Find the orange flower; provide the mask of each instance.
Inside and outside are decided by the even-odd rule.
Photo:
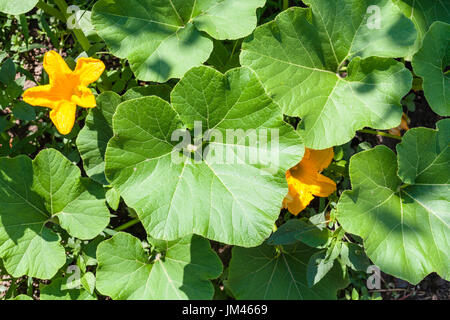
[[[409,120],[408,116],[404,113],[402,114],[401,123],[398,127],[390,129],[389,132],[390,134],[394,135],[401,136],[401,130],[408,131],[409,129],[408,124]]]
[[[50,118],[60,133],[65,135],[70,133],[75,122],[76,110],[76,106],[78,105],[84,108],[92,108],[96,107],[96,100],[88,85],[98,80],[105,68],[104,64],[101,60],[90,58],[79,58],[74,71],[69,68],[61,56],[56,51],[50,51],[45,54],[43,66],[49,76],[50,83],[46,85],[34,87],[25,91],[23,95],[23,100],[30,105],[47,107],[51,109]]]
[[[334,156],[333,148],[322,150],[315,150],[306,148],[304,157],[301,162],[286,172],[286,177],[289,189],[288,193],[283,202],[283,207],[288,209],[292,214],[296,215],[307,207],[314,197],[314,196],[327,197],[336,190],[336,183],[320,173],[322,170],[329,166]]]

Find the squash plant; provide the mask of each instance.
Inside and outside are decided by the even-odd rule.
[[[0,54],[0,282],[0,299],[144,299],[313,299],[378,298],[377,289],[365,287],[373,267],[415,285],[432,272],[450,281],[450,119],[450,50],[450,1],[421,0],[99,0],[83,1],[47,0],[0,0],[3,29]],[[406,112],[420,108],[434,119],[429,127],[408,126]],[[31,45],[44,49],[36,58],[46,72],[37,76],[23,60]],[[15,49],[7,35],[16,32],[25,49]]]

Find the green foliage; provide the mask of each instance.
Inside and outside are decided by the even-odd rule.
[[[354,136],[355,131],[366,126],[381,129],[388,129],[398,125],[401,117],[400,100],[410,90],[412,78],[410,72],[400,63],[380,57],[395,57],[404,56],[416,37],[413,24],[397,10],[389,0],[374,1],[381,9],[383,21],[379,29],[369,28],[366,13],[369,1],[338,0],[332,2],[325,0],[310,1],[313,9],[291,8],[277,16],[275,20],[257,28],[252,36],[248,37],[242,46],[241,63],[255,70],[266,88],[287,115],[302,117],[298,128],[308,148],[321,149],[346,143]],[[342,76],[342,68],[350,60],[346,70],[347,76]]]
[[[273,299],[286,300],[299,299],[303,300],[320,299],[336,299],[336,290],[346,287],[347,282],[342,276],[342,274],[337,267],[326,275],[324,279],[310,288],[307,281],[307,263],[312,256],[318,252],[316,249],[306,246],[299,242],[298,244],[283,247],[283,250],[277,251],[275,247],[264,244],[255,248],[243,248],[237,247],[233,248],[233,255],[230,263],[228,279],[226,283],[235,298],[256,300],[261,299]]]
[[[112,52],[119,57],[128,59],[132,69],[139,80],[165,82],[171,78],[181,78],[190,68],[198,66],[207,60],[213,49],[213,43],[205,34],[219,40],[230,40],[242,38],[251,33],[256,26],[256,9],[264,5],[265,0],[249,0],[245,1],[235,0],[220,1],[216,0],[174,0],[170,1],[160,0],[101,0],[96,3],[93,10],[92,21],[99,34],[105,41]]]
[[[408,289],[433,272],[450,281],[450,149],[450,109],[449,56],[450,1],[412,0],[71,0],[0,0],[0,300],[73,300],[244,299],[261,300],[322,299],[377,300],[383,298],[413,298],[419,290],[390,290],[398,279],[381,281],[381,288],[371,288],[369,284],[375,266],[385,274],[409,281]],[[41,66],[47,51],[56,50],[72,69],[80,57],[102,59],[107,69],[91,87],[97,106],[88,110],[77,106],[75,125],[70,135],[60,135],[50,119],[50,108],[29,105],[21,99],[27,89],[54,81]],[[311,179],[311,160],[303,161],[305,148],[335,150],[330,165],[313,163],[337,190],[326,197],[319,178]],[[317,196],[297,217],[287,211],[289,201],[304,199],[313,192]],[[67,87],[68,100],[81,96],[77,90]],[[59,109],[61,104],[46,104]]]
[[[208,241],[197,236],[188,236],[175,241],[150,241],[152,248],[150,255],[144,249],[141,242],[137,238],[125,233],[119,233],[110,239],[101,243],[98,248],[97,254],[99,262],[99,267],[97,273],[97,287],[100,292],[115,299],[132,299],[136,300],[151,299],[211,299],[214,292],[212,284],[208,279],[214,279],[222,273],[222,266],[219,258],[210,248]]]
[[[415,44],[411,47],[407,56],[407,60],[411,60],[412,56],[421,48],[423,39],[426,33],[435,21],[441,21],[446,23],[450,23],[450,11],[448,7],[448,1],[411,0],[392,0],[402,11],[405,15],[413,21],[417,31],[417,38]]]
[[[279,214],[280,205],[286,193],[285,171],[296,163],[303,150],[300,138],[291,127],[284,123],[278,106],[268,97],[259,81],[250,70],[243,68],[233,69],[224,75],[211,68],[201,67],[190,70],[171,93],[172,106],[156,96],[127,101],[119,105],[113,119],[114,138],[109,142],[106,152],[106,177],[122,196],[127,204],[136,210],[146,230],[152,237],[173,240],[191,233],[195,233],[217,241],[245,246],[258,245],[269,236],[274,222]],[[187,136],[176,136],[174,140],[171,134],[181,127],[195,131],[195,121],[201,122],[204,131],[215,129],[215,139],[226,136],[226,131],[232,129],[248,130],[254,128],[279,130],[279,162],[264,164],[262,155],[270,155],[270,145],[256,145],[259,156],[256,163],[249,163],[242,157],[256,150],[247,150],[246,137],[229,141],[202,140],[194,142],[186,139]],[[193,160],[183,152],[193,142],[199,149],[192,154],[200,159]],[[234,157],[231,163],[225,162],[225,156],[230,154]],[[261,174],[265,170],[272,170],[271,174]],[[207,147],[201,149],[202,143],[207,143]],[[176,148],[182,138],[180,149]],[[189,132],[181,129],[180,134]],[[142,149],[142,144],[150,147]],[[193,138],[202,139],[202,135]]]
[[[432,109],[437,113],[443,116],[450,116],[450,76],[446,68],[450,63],[450,25],[442,22],[435,22],[424,36],[422,48],[414,55],[412,63],[416,74],[423,78],[423,87],[426,97],[429,102]]]
[[[338,207],[338,219],[346,230],[363,238],[366,252],[370,259],[384,271],[416,284],[431,272],[436,272],[444,278],[449,279],[449,260],[450,245],[449,238],[450,230],[449,226],[450,198],[449,189],[450,173],[449,168],[450,158],[449,141],[450,120],[442,120],[438,125],[438,131],[424,128],[413,129],[406,133],[404,140],[397,147],[398,157],[388,148],[381,146],[360,153],[352,158],[350,165],[350,175],[352,182],[352,191],[345,191],[341,197]]]
[[[45,225],[49,222],[58,224],[72,236],[82,239],[92,239],[106,227],[109,221],[109,212],[105,205],[103,188],[99,185],[80,176],[80,170],[56,150],[49,149],[41,151],[34,161],[23,155],[12,159],[6,158],[0,158],[0,201],[2,208],[0,212],[0,255],[8,272],[16,277],[24,275],[46,279],[50,279],[65,262],[64,248],[60,244],[60,236]]]

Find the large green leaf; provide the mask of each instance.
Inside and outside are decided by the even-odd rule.
[[[10,0],[0,0],[0,12],[7,13],[5,14],[17,15],[25,13],[33,9],[37,3],[39,1],[37,0],[14,0],[16,1]]]
[[[8,272],[15,277],[26,275],[46,279],[51,278],[65,262],[65,255],[64,248],[59,244],[60,237],[45,225],[50,221],[58,221],[62,228],[66,229],[69,234],[80,239],[91,239],[101,232],[107,225],[109,221],[109,212],[105,204],[103,187],[85,178],[81,178],[80,170],[56,150],[47,149],[40,152],[34,161],[24,156],[14,158],[0,158],[0,255]]]
[[[207,60],[213,49],[213,42],[204,32],[216,39],[238,39],[249,35],[257,25],[256,8],[264,6],[265,0],[141,0],[99,0],[93,8],[92,21],[99,34],[105,41],[112,52],[119,57],[129,59],[132,70],[140,80],[164,82],[171,78],[180,78],[191,68],[200,65]]]
[[[431,272],[436,272],[444,278],[450,279],[450,201],[449,183],[450,179],[450,157],[449,142],[450,120],[444,120],[438,123],[439,131],[424,128],[412,129],[405,134],[404,139],[398,146],[398,166],[394,152],[384,146],[379,146],[371,150],[359,153],[351,159],[350,172],[353,190],[344,192],[338,204],[338,219],[346,230],[362,237],[367,254],[371,260],[385,272],[406,280],[414,284],[418,282]]]
[[[199,67],[190,70],[174,89],[171,96],[172,106],[165,101],[155,97],[130,100],[119,105],[113,119],[114,137],[109,142],[106,153],[106,176],[128,205],[135,209],[148,233],[154,238],[172,240],[193,233],[221,242],[246,246],[258,245],[268,236],[279,213],[282,201],[287,192],[285,172],[302,158],[304,148],[299,136],[292,127],[285,123],[280,109],[267,95],[258,79],[248,68],[233,69],[224,75],[209,67]],[[195,142],[196,153],[181,154],[178,133],[187,134],[187,130],[177,130],[183,125],[193,132],[200,123],[204,129],[195,139],[203,137],[203,141]],[[206,138],[211,130],[215,131],[209,142]],[[183,141],[182,145],[186,151],[188,142]]]
[[[97,271],[97,289],[103,294],[118,300],[128,299],[141,300],[194,299],[211,299],[214,293],[213,284],[208,280],[216,278],[222,273],[222,264],[217,255],[212,251],[209,243],[206,239],[193,235],[171,242],[158,242],[158,253],[151,259],[144,249],[140,240],[127,233],[118,233],[112,238],[101,243],[97,250],[97,257],[99,264]]]
[[[399,125],[402,111],[400,107],[401,98],[410,90],[412,78],[410,73],[401,63],[385,58],[405,56],[417,36],[413,23],[402,14],[397,7],[388,0],[371,1],[367,0],[310,0],[311,8],[291,8],[278,15],[275,20],[257,28],[253,34],[244,41],[240,58],[242,65],[250,67],[256,72],[270,94],[281,106],[285,114],[302,118],[298,129],[304,138],[307,148],[322,149],[348,142],[354,135],[355,131],[366,126],[381,129],[388,129]],[[367,12],[370,5],[376,5],[380,10],[381,22],[378,29],[371,20],[371,14]],[[346,78],[342,74],[342,68],[349,59]]]
[[[445,116],[450,116],[450,74],[447,69],[450,65],[450,24],[442,22],[435,22],[426,34],[423,40],[423,47],[414,55],[412,63],[415,73],[423,78],[423,89],[427,100],[433,110],[440,115]]]
[[[410,49],[410,51],[407,56],[407,60],[411,60],[413,55],[421,48],[423,39],[425,34],[429,29],[432,24],[436,21],[442,21],[450,24],[450,2],[447,0],[393,0],[394,3],[401,9],[403,13],[413,21],[417,31],[417,38],[415,43]]]
[[[310,288],[307,281],[307,264],[311,257],[319,251],[315,249],[298,242],[297,244],[289,246],[283,246],[283,251],[277,255],[276,249],[272,246],[264,244],[255,248],[246,248],[234,247],[232,253],[232,257],[229,268],[229,275],[226,285],[232,292],[236,299],[243,299],[262,300],[266,299],[289,300],[297,299],[306,300],[311,300],[336,299],[337,290],[345,287],[348,283],[346,279],[343,279],[342,272],[336,265],[320,282]]]

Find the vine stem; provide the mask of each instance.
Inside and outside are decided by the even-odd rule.
[[[289,0],[283,0],[283,10],[285,10],[289,8]]]
[[[134,219],[126,223],[115,228],[114,231],[118,231],[116,232],[122,231],[130,227],[139,223],[141,221],[138,219]]]
[[[363,129],[357,131],[361,133],[366,133],[376,135],[378,135],[394,139],[398,140],[402,140],[402,137],[390,134],[385,132],[369,129]]]

